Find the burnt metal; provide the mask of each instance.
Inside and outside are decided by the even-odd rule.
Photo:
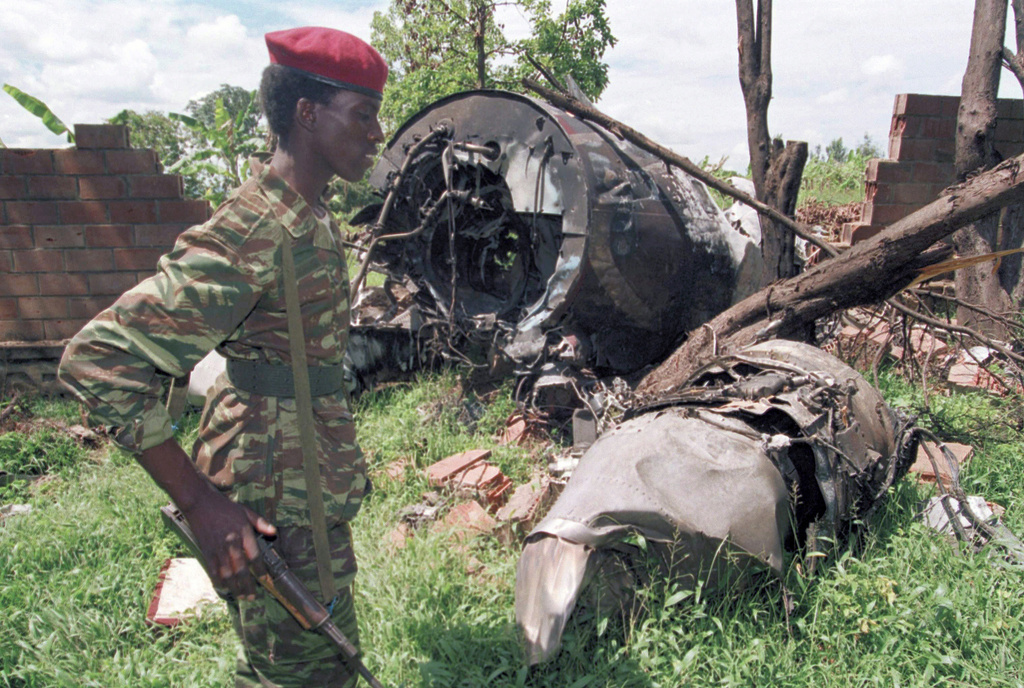
[[[370,180],[388,199],[387,217],[375,231],[374,268],[407,285],[425,321],[446,324],[450,331],[513,359],[520,371],[536,371],[562,339],[570,336],[587,354],[586,365],[605,372],[632,372],[664,355],[684,335],[753,289],[759,271],[748,264],[760,257],[756,247],[732,228],[700,183],[682,173],[672,173],[662,162],[594,124],[580,121],[555,107],[521,95],[495,91],[476,91],[441,99],[413,117],[393,136]]]
[[[841,543],[882,501],[889,487],[907,471],[915,456],[917,433],[885,405],[881,396],[861,375],[831,355],[807,344],[775,339],[723,357],[693,375],[677,398],[630,412],[620,424],[601,435],[581,459],[559,500],[527,539],[517,570],[516,612],[531,664],[547,659],[557,651],[563,627],[587,581],[593,579],[606,599],[622,599],[641,581],[644,568],[635,563],[647,558],[684,586],[702,582],[709,587],[750,569],[781,573],[785,551],[826,550]],[[647,544],[643,551],[634,544],[639,537]]]

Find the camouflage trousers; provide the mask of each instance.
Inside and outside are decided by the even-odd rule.
[[[255,601],[236,600],[229,603],[233,625],[242,642],[236,677],[236,688],[288,688],[297,687],[351,688],[356,685],[356,672],[349,669],[333,643],[317,632],[305,630],[263,587],[258,587]],[[331,564],[339,594],[332,610],[331,619],[355,646],[359,647],[358,631],[353,598],[353,585],[356,569],[350,526],[346,521],[328,530],[331,553]],[[275,545],[291,569],[316,597],[326,604],[331,601],[323,599],[319,583],[311,529],[304,527],[279,527]]]

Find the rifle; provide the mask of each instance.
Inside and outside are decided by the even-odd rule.
[[[334,643],[348,665],[359,673],[372,688],[383,688],[382,684],[373,676],[359,658],[356,649],[339,628],[331,621],[329,612],[299,580],[276,550],[271,542],[256,532],[262,567],[250,566],[250,570],[259,583],[295,618],[304,629],[321,633]],[[186,547],[204,567],[212,579],[193,532],[179,509],[172,503],[160,508],[165,525],[176,534]],[[227,590],[218,589],[216,593],[225,598],[231,596]]]

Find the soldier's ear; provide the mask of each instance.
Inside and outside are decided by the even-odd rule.
[[[307,131],[311,131],[315,128],[317,115],[316,110],[316,103],[312,100],[302,97],[296,103],[294,116],[295,124]]]

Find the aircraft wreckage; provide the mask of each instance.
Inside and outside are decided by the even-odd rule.
[[[814,346],[785,340],[761,343],[720,359],[695,374],[677,395],[652,407],[631,411],[624,421],[602,435],[584,454],[559,499],[528,537],[517,568],[516,617],[525,641],[530,665],[551,658],[557,650],[566,623],[587,583],[606,604],[628,607],[628,595],[642,583],[650,563],[682,585],[714,587],[721,578],[758,568],[782,574],[784,551],[825,549],[844,540],[857,520],[865,518],[880,504],[890,486],[906,473],[916,453],[917,435],[912,426],[888,408],[877,391],[856,371]],[[647,542],[643,551],[635,542],[639,534]]]
[[[542,102],[512,93],[480,91],[455,95],[432,104],[411,118],[391,140],[370,178],[385,200],[360,212],[352,224],[363,227],[362,264],[353,281],[353,325],[348,354],[356,389],[409,373],[431,352],[475,364],[502,359],[536,387],[547,377],[564,377],[582,402],[597,411],[600,399],[575,385],[576,380],[632,373],[663,358],[686,334],[756,289],[762,267],[754,232],[732,225],[702,184],[599,127]],[[781,340],[762,343],[722,358],[695,374],[681,392],[650,407],[632,409],[585,451],[561,496],[527,539],[517,572],[516,615],[532,664],[556,653],[565,623],[585,590],[595,590],[619,603],[644,579],[644,558],[681,582],[713,584],[724,575],[757,568],[781,574],[784,553],[842,541],[856,521],[868,515],[909,465],[917,437],[856,371],[815,347]],[[383,286],[364,287],[367,267],[386,275]],[[644,554],[632,543],[639,534],[648,545]]]
[[[730,224],[701,183],[607,131],[541,101],[508,92],[476,91],[443,98],[412,117],[393,137],[370,178],[386,199],[384,204],[365,209],[354,221],[371,225],[370,265],[387,276],[383,289],[359,291],[354,300],[354,325],[386,328],[393,323],[436,334],[445,341],[480,345],[488,355],[510,358],[519,374],[538,373],[546,362],[619,374],[632,372],[664,356],[684,334],[754,290],[760,275],[760,249]]]

